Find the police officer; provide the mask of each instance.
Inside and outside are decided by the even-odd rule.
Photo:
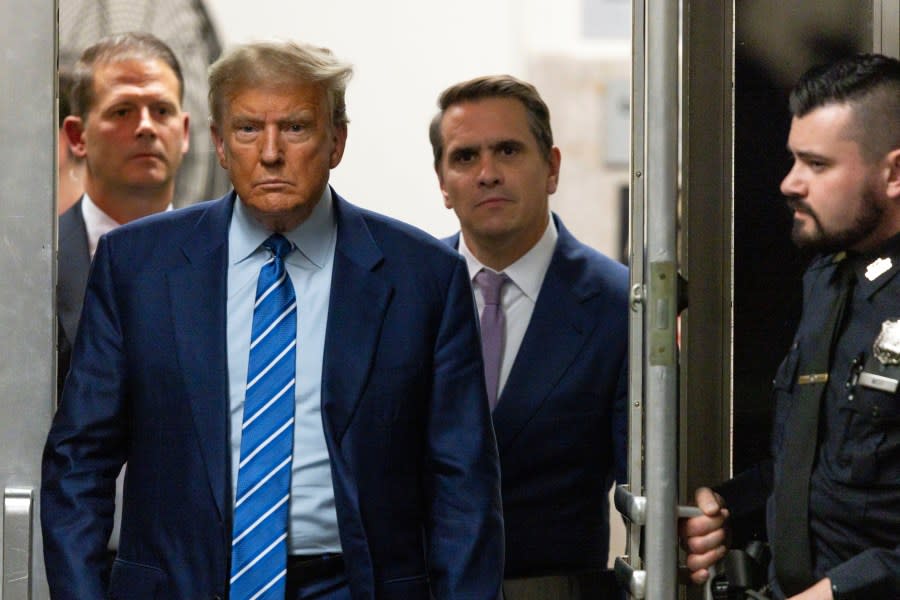
[[[804,307],[794,342],[774,380],[776,406],[772,445],[773,455],[766,523],[773,559],[768,573],[773,598],[896,600],[900,591],[900,273],[900,61],[880,55],[860,55],[808,71],[793,89],[789,103],[793,118],[787,145],[795,163],[780,186],[794,215],[792,237],[796,245],[818,252],[803,278]],[[760,477],[742,477],[718,487],[718,494],[707,488],[698,489],[695,500],[705,514],[680,523],[692,580],[703,583],[709,576],[709,567],[725,554],[726,499],[746,492],[741,483]]]

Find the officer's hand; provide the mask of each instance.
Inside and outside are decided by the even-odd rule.
[[[723,498],[708,488],[702,487],[695,491],[695,502],[704,515],[679,520],[679,536],[683,547],[687,552],[686,565],[690,572],[690,579],[695,583],[704,583],[709,577],[709,568],[725,556],[727,551],[725,523],[729,515]]]

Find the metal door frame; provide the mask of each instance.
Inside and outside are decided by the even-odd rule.
[[[617,491],[617,507],[634,520],[628,529],[627,556],[617,559],[617,574],[633,598],[676,598],[678,587],[675,570],[679,553],[674,527],[677,517],[691,512],[677,503],[691,503],[694,488],[724,479],[731,475],[732,319],[733,291],[733,172],[735,3],[711,0],[633,0],[631,241],[630,245],[632,300],[630,339],[629,487]],[[873,0],[873,51],[900,58],[900,0]],[[686,305],[678,344],[671,326],[678,303]],[[675,273],[684,277],[684,290],[673,281]],[[700,588],[688,590],[688,597],[700,597]],[[673,362],[669,352],[681,357]]]
[[[697,512],[686,506],[695,487],[728,476],[730,447],[731,300],[733,72],[733,3],[635,0],[633,6],[631,257],[632,310],[630,336],[630,437],[629,458],[629,488],[618,493],[617,506],[630,517],[627,556],[617,561],[617,575],[632,597],[656,600],[677,598],[679,553],[676,525],[678,517]],[[687,304],[701,317],[690,322],[690,309],[683,313],[680,333],[677,314]],[[691,302],[687,301],[687,281],[695,280]],[[691,89],[704,90],[694,98]]]
[[[874,0],[873,5],[874,20],[873,27],[873,51],[898,58],[900,58],[900,0]]]
[[[4,283],[0,287],[0,337],[5,345],[0,367],[0,435],[0,484],[3,490],[0,599],[5,600],[24,600],[48,598],[38,515],[41,454],[55,403],[56,335],[55,301],[56,237],[56,121],[57,0],[4,0],[0,5],[0,23],[4,23],[4,59],[0,71],[0,115],[0,139],[5,140],[0,150],[0,176],[4,187],[0,207],[0,271]]]
[[[632,5],[633,25],[631,242],[629,247],[631,272],[632,310],[630,322],[629,437],[629,486],[619,486],[616,495],[616,507],[629,518],[627,555],[616,560],[616,577],[634,598],[673,599],[677,592],[677,400],[678,392],[677,327],[678,293],[676,214],[679,194],[680,108],[679,102],[680,80],[681,0],[635,0]]]

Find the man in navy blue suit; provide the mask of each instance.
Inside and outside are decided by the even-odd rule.
[[[549,209],[548,198],[557,188],[561,157],[553,143],[549,112],[534,86],[509,76],[490,76],[459,83],[442,92],[430,131],[435,167],[446,207],[454,210],[460,222],[461,234],[446,240],[464,255],[480,316],[488,390],[501,461],[503,506],[507,547],[504,590],[507,600],[530,598],[604,598],[616,593],[605,570],[609,547],[608,494],[613,480],[624,480],[626,439],[627,269],[576,240]],[[491,279],[496,280],[500,326],[489,316]]]
[[[235,190],[220,199],[132,222],[101,238],[90,277],[70,374],[44,451],[41,509],[46,564],[52,596],[57,599],[242,598],[393,599],[495,599],[500,591],[503,551],[498,458],[485,395],[477,329],[464,261],[449,248],[416,229],[349,204],[328,185],[330,170],[340,163],[348,133],[344,91],[352,70],[325,49],[289,43],[258,43],[234,48],[210,69],[211,128],[220,164],[228,171]],[[112,524],[115,474],[128,462],[119,552],[107,581],[105,547]],[[287,345],[260,364],[255,357],[273,342]],[[269,305],[278,307],[258,330],[257,319]],[[258,425],[276,425],[269,437],[258,435]],[[272,508],[246,517],[263,500]],[[259,388],[272,391],[257,405]],[[249,488],[244,475],[261,476]],[[271,451],[287,443],[286,456]]]

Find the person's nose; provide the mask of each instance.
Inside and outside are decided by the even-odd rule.
[[[276,126],[270,126],[263,129],[261,140],[262,147],[260,153],[260,161],[264,164],[270,165],[279,163],[282,158],[281,138],[279,130]]]
[[[799,161],[793,164],[791,168],[785,176],[780,185],[780,190],[783,195],[789,197],[797,197],[802,196],[805,188],[803,180],[799,172]]]
[[[488,155],[481,158],[479,167],[478,180],[479,186],[488,187],[492,187],[502,183],[502,173],[496,162],[492,156]]]
[[[156,124],[153,118],[150,107],[145,106],[140,108],[139,113],[139,118],[136,131],[136,135],[139,137],[150,137],[155,138],[157,134],[156,129]]]

